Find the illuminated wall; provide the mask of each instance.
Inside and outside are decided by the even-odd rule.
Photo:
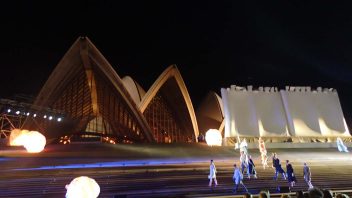
[[[291,89],[287,88],[287,91],[280,91],[287,104],[287,112],[290,114],[293,128],[289,133],[293,136],[342,136],[349,135],[348,129],[345,122],[341,106],[339,100],[338,94],[335,90],[318,88],[318,90],[310,91],[309,87],[291,87]]]
[[[225,137],[247,136],[258,137],[258,136],[267,137],[300,136],[314,137],[325,136],[350,136],[346,125],[336,90],[319,88],[311,92],[310,87],[287,87],[286,90],[279,90],[275,87],[261,87],[257,90],[252,90],[251,85],[246,88],[233,85],[229,89],[222,88],[221,92],[224,109],[225,129]]]

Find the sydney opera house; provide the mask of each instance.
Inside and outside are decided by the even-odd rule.
[[[301,171],[305,161],[312,167],[314,186],[332,190],[336,193],[351,193],[350,177],[347,173],[352,171],[351,158],[347,146],[351,146],[352,138],[344,117],[337,91],[332,88],[319,88],[288,86],[282,90],[276,87],[231,86],[227,88],[219,88],[218,93],[210,91],[195,110],[181,73],[175,65],[168,66],[147,90],[143,86],[143,82],[138,82],[131,76],[120,76],[117,67],[113,67],[88,38],[80,37],[73,44],[49,76],[36,97],[26,102],[14,99],[0,99],[0,155],[2,183],[8,187],[1,191],[3,197],[62,197],[74,192],[104,197],[171,197],[199,197],[234,196],[234,185],[231,177],[234,163],[241,164],[242,155],[231,146],[240,145],[239,151],[244,148],[245,139],[259,174],[251,179],[248,171],[244,181],[250,193],[257,194],[261,188],[277,193],[285,193],[308,189]],[[287,180],[273,180],[273,169],[265,167],[269,152],[279,152],[283,164],[285,159],[293,162],[299,181],[296,186],[287,187]],[[208,184],[209,160],[216,161],[220,186],[215,187]],[[211,144],[208,137],[211,132],[216,136],[216,144]],[[75,190],[76,183],[82,179],[87,179],[79,184],[84,190]],[[208,144],[188,144],[193,142],[202,141],[204,136]],[[223,145],[223,147],[210,147],[206,145]],[[23,151],[22,147],[11,147],[23,145],[27,152]],[[273,194],[276,198],[282,194]],[[346,147],[341,141],[347,142]]]
[[[213,91],[209,92],[195,113],[187,88],[177,67],[173,65],[164,70],[148,90],[143,89],[141,85],[129,76],[120,77],[110,64],[87,37],[79,37],[60,61],[42,88],[35,100],[33,106],[39,111],[51,108],[65,116],[61,123],[51,122],[46,118],[27,119],[24,128],[42,131],[49,140],[65,137],[72,137],[89,138],[93,137],[113,139],[116,143],[150,142],[162,143],[181,142],[196,142],[200,133],[204,134],[209,129],[218,129],[224,138],[224,143],[235,143],[238,137],[245,137],[255,139],[261,137],[275,141],[303,141],[310,140],[333,141],[337,137],[351,137],[345,121],[336,89],[319,88],[312,91],[310,87],[286,87],[286,90],[280,90],[276,87],[260,87],[254,90],[252,86],[242,87],[233,85],[229,88],[221,88],[221,97]]]
[[[48,107],[63,114],[65,119],[60,123],[47,121],[47,119],[38,121],[27,119],[24,128],[38,129],[43,132],[48,140],[78,134],[82,137],[111,137],[114,141],[127,143],[138,142],[185,142],[194,141],[198,134],[198,126],[190,96],[180,73],[176,66],[170,66],[157,78],[152,86],[146,92],[131,76],[120,77],[110,64],[88,38],[82,37],[77,39],[56,67],[42,88],[33,105],[37,107]]]

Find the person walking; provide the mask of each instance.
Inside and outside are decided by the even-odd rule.
[[[305,182],[306,182],[309,187],[308,190],[312,189],[314,188],[311,182],[311,174],[310,167],[306,164],[308,163],[304,162],[303,170],[303,174]]]
[[[244,186],[242,179],[243,181],[243,175],[240,170],[237,166],[238,165],[234,164],[234,169],[233,180],[235,184],[235,187],[233,191],[235,193],[237,193],[238,187],[240,183],[242,186],[246,191],[247,193],[248,191],[245,185]]]
[[[257,178],[255,167],[255,165],[251,157],[251,155],[249,155],[248,160],[248,171],[249,171],[248,175],[248,179],[250,179],[250,176],[253,175],[255,179],[256,178]]]
[[[291,163],[290,164],[289,160],[286,160],[286,167],[287,179],[289,183],[289,187],[291,190],[291,187],[295,187],[294,186],[297,181],[295,176],[293,167]]]
[[[217,173],[216,167],[213,160],[211,160],[210,163],[210,169],[208,177],[209,181],[209,187],[213,186],[212,185],[213,180],[214,180],[215,186],[215,188],[218,184],[216,177],[216,171]]]
[[[241,150],[240,155],[240,160],[241,166],[240,164],[241,169],[241,173],[244,174],[245,169],[246,171],[248,176],[250,175],[248,163],[249,161],[248,157],[243,150],[242,152]]]
[[[274,153],[273,156],[273,166],[275,169],[275,173],[274,180],[277,180],[278,174],[281,173],[283,178],[285,179],[283,180],[286,180],[285,171],[282,169],[279,158],[278,158],[276,153]]]

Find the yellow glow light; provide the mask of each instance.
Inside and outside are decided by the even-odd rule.
[[[44,148],[46,144],[46,140],[45,136],[40,133],[36,131],[30,131],[25,135],[25,139],[24,146],[26,148],[27,152],[32,153],[37,153],[41,152]]]
[[[67,185],[66,186],[67,191],[66,194],[66,198],[95,198],[99,196],[100,192],[100,188],[96,181],[94,179],[84,176],[80,176],[71,181],[71,183]]]
[[[205,139],[208,145],[211,146],[221,146],[222,144],[222,137],[220,131],[219,131],[215,129],[209,129],[206,133]]]
[[[25,135],[30,131],[26,130],[15,129],[11,131],[10,138],[10,145],[13,146],[20,146],[24,145],[25,139]]]

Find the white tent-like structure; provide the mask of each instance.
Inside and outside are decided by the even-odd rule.
[[[335,89],[324,89],[320,88],[313,90],[309,87],[286,87],[286,90],[280,90],[276,87],[261,87],[257,90],[252,90],[252,86],[242,87],[233,85],[229,88],[222,88],[221,93],[224,110],[225,130],[224,134],[225,138],[232,137],[252,137],[287,138],[287,137],[296,138],[313,138],[347,137],[351,136],[345,121],[337,92]]]

